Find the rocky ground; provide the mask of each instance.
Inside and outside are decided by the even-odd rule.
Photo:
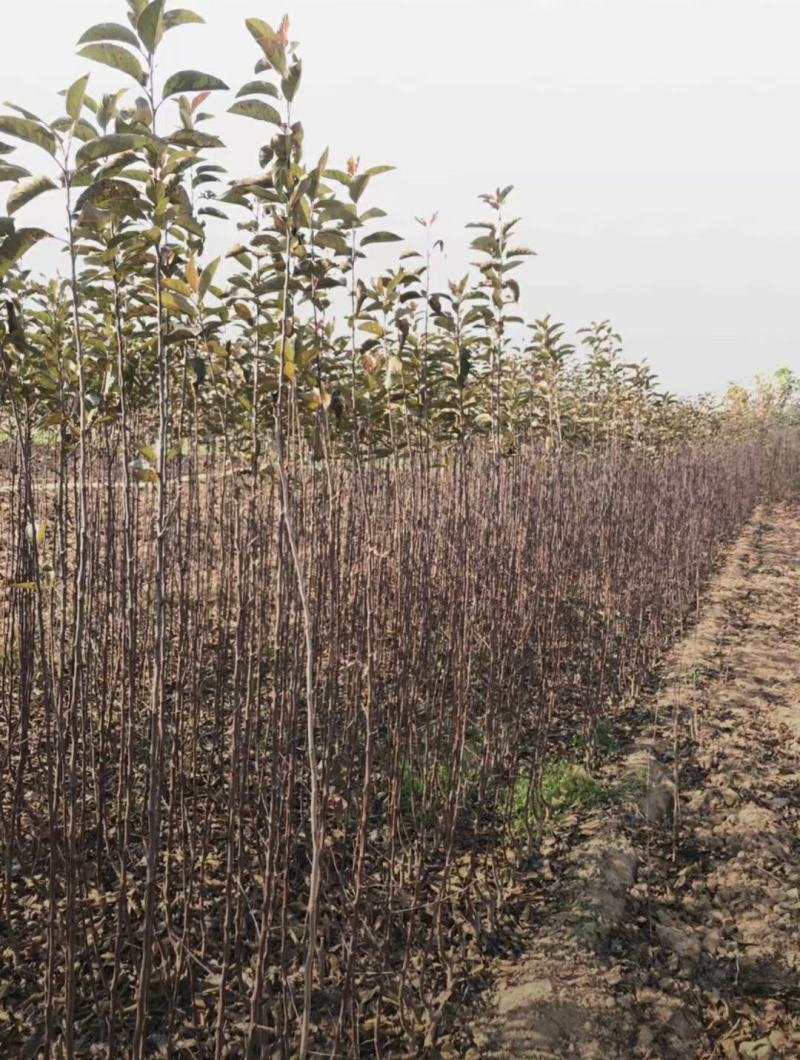
[[[609,798],[558,823],[544,846],[531,897],[526,958],[498,965],[498,986],[472,1031],[471,1056],[629,1060],[633,1058],[800,1058],[800,510],[785,508],[758,512],[708,592],[696,627],[672,652],[655,699],[621,721],[633,735],[599,772]]]

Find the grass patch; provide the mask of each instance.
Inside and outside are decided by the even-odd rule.
[[[538,789],[532,789],[530,776],[520,775],[498,808],[503,819],[507,821],[513,833],[520,838],[540,832],[546,821],[553,822],[570,810],[589,810],[604,804],[612,798],[609,788],[594,777],[582,765],[566,760],[555,760],[544,767]]]
[[[609,789],[594,777],[583,767],[567,761],[560,760],[547,764],[542,775],[541,790],[542,800],[553,816],[571,809],[594,809],[609,800]]]
[[[547,821],[554,826],[563,815],[569,812],[588,812],[606,806],[639,800],[648,788],[646,772],[625,775],[618,783],[609,784],[592,775],[584,766],[572,761],[561,759],[547,764],[543,771],[538,791],[531,792],[529,777],[519,776],[500,808],[503,818],[507,820],[513,833],[520,838],[542,829]]]

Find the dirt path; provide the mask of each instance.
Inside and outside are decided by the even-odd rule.
[[[618,791],[640,792],[579,815],[566,841],[554,839],[539,868],[541,892],[531,910],[530,945],[525,959],[500,969],[501,978],[485,1021],[473,1030],[474,1054],[494,1058],[667,1058],[800,1058],[800,510],[784,508],[756,515],[710,589],[697,626],[672,652],[661,687],[634,748],[607,767],[606,781]]]

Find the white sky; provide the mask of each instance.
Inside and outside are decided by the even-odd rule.
[[[523,217],[518,236],[539,253],[524,269],[523,313],[531,319],[549,312],[573,328],[608,317],[622,333],[630,358],[647,358],[669,388],[684,393],[722,389],[727,382],[786,364],[800,372],[800,159],[797,117],[800,94],[800,0],[280,0],[281,7],[259,0],[177,0],[172,6],[192,6],[209,24],[176,30],[162,58],[163,72],[194,67],[222,77],[235,90],[251,77],[258,50],[243,25],[244,18],[257,15],[277,26],[286,2],[304,62],[304,81],[295,111],[305,125],[309,158],[330,145],[331,164],[342,165],[349,154],[360,154],[365,164],[393,163],[399,170],[376,181],[369,202],[390,210],[389,225],[421,246],[424,236],[412,218],[440,210],[437,232],[448,248],[441,276],[461,276],[470,258],[465,222],[482,218],[477,194],[513,182],[513,209]],[[0,96],[51,118],[60,110],[55,93],[91,67],[93,92],[123,86],[125,77],[76,57],[74,42],[95,21],[124,21],[124,0],[4,0]],[[234,176],[252,172],[266,125],[227,115],[216,127],[229,146],[224,158]],[[24,223],[50,223],[52,210],[42,198],[20,212]],[[41,166],[42,154],[19,152],[20,162]],[[52,250],[37,252],[36,265],[53,267]],[[219,93],[213,109],[222,112],[233,98]]]

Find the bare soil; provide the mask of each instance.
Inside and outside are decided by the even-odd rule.
[[[627,794],[561,821],[546,842],[532,878],[525,958],[497,963],[497,985],[484,1014],[471,1029],[471,1056],[598,1059],[800,1058],[800,508],[759,509],[710,588],[694,629],[670,653],[659,689],[645,711],[633,708],[625,724],[639,733],[599,772],[609,789]]]

